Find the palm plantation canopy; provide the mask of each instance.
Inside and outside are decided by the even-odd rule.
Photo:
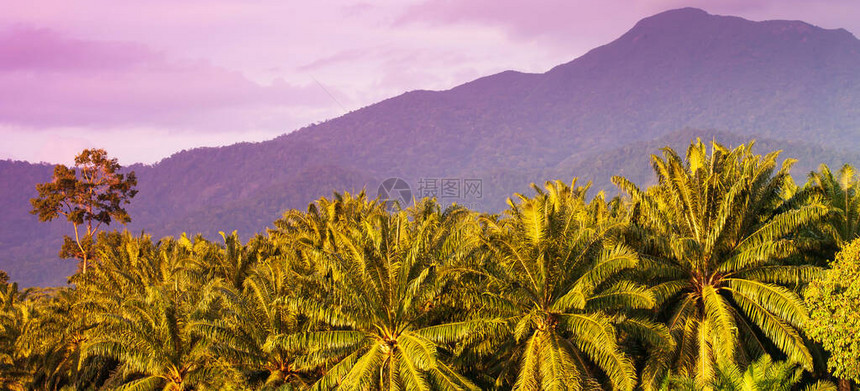
[[[148,236],[114,232],[101,233],[93,248],[89,272],[72,275],[69,286],[55,289],[19,289],[15,283],[0,283],[0,389],[237,390],[408,390],[771,389],[777,383],[820,389],[831,389],[825,362],[829,353],[806,336],[811,317],[802,297],[807,284],[821,279],[837,250],[856,239],[860,204],[855,195],[858,182],[849,166],[835,178],[826,166],[811,175],[807,185],[796,187],[790,175],[791,159],[779,162],[777,153],[754,155],[752,143],[733,148],[694,142],[683,156],[668,148],[652,158],[657,184],[644,189],[619,176],[613,179],[623,195],[609,199],[601,192],[589,198],[589,185],[556,181],[533,187],[532,195],[514,195],[503,214],[481,214],[456,205],[445,208],[429,198],[393,212],[364,194],[340,194],[313,202],[306,211],[288,210],[267,233],[242,243],[235,232],[216,241],[186,235],[154,241]]]

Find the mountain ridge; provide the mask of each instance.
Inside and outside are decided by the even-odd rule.
[[[818,162],[860,161],[852,151],[860,149],[860,74],[860,41],[843,29],[826,30],[798,21],[754,22],[689,8],[663,12],[641,20],[617,39],[544,73],[500,72],[442,91],[413,90],[327,121],[291,132],[267,141],[178,152],[152,165],[130,165],[138,174],[140,192],[128,209],[134,221],[127,227],[134,232],[147,231],[158,237],[188,231],[216,238],[217,232],[237,229],[245,236],[269,226],[285,208],[305,208],[310,201],[335,191],[367,189],[372,197],[384,178],[403,177],[418,195],[421,180],[482,179],[482,198],[448,198],[446,202],[469,203],[484,211],[501,211],[508,196],[528,190],[527,183],[559,178],[567,181],[576,176],[609,190],[607,174],[627,172],[634,181],[647,181],[647,156],[658,151],[646,149],[664,142],[679,147],[685,137],[715,135],[736,143],[758,137],[764,146],[786,145],[791,152],[805,155],[802,170],[813,169]],[[12,260],[0,258],[0,267],[27,285],[62,283],[62,273],[40,274],[46,265],[65,274],[74,270],[73,262],[50,259],[65,226],[61,223],[40,224],[27,213],[27,209],[9,214],[8,224],[0,225],[0,254],[12,254]],[[0,184],[21,173],[14,186],[34,185],[51,178],[35,179],[41,168],[24,168],[0,161]],[[23,189],[0,189],[0,200],[9,212],[26,200]],[[12,233],[10,227],[27,227]]]

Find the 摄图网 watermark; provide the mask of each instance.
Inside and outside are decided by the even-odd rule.
[[[427,198],[436,198],[441,204],[455,203],[472,208],[478,206],[483,198],[483,181],[479,178],[456,178],[426,177],[420,178],[415,182],[417,185],[413,193],[413,186],[403,178],[393,177],[385,179],[378,187],[377,197],[384,202],[389,210],[398,205],[402,208],[409,207],[416,199]]]

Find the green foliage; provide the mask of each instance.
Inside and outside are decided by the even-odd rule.
[[[688,391],[710,390],[717,391],[790,391],[794,390],[813,391],[836,391],[835,385],[827,381],[820,381],[808,384],[804,388],[799,388],[804,370],[800,365],[786,361],[773,361],[771,357],[765,354],[747,366],[742,374],[733,368],[727,371],[719,368],[717,376],[712,382],[703,386],[698,386],[695,379],[682,377],[668,377],[661,390]]]
[[[834,176],[827,165],[821,165],[818,172],[811,172],[805,192],[816,197],[829,206],[831,210],[823,224],[817,225],[828,240],[838,248],[843,247],[860,236],[860,181],[857,176],[856,170],[850,165],[845,164],[838,172],[838,176]]]
[[[537,194],[533,197],[518,195],[519,203],[511,202],[504,219],[483,219],[487,233],[488,256],[495,262],[488,262],[488,290],[483,293],[485,317],[509,324],[508,351],[503,354],[507,363],[496,382],[498,387],[512,386],[518,390],[561,389],[580,389],[585,384],[599,384],[593,373],[594,368],[605,374],[613,389],[632,390],[635,385],[634,364],[619,346],[618,334],[624,331],[640,332],[653,338],[662,345],[671,345],[672,341],[665,327],[640,319],[628,319],[629,310],[652,308],[655,303],[654,295],[645,286],[619,279],[620,273],[639,266],[639,258],[634,249],[620,242],[619,237],[626,224],[623,217],[615,216],[601,195],[589,202],[585,197],[588,187],[577,187],[575,181],[569,186],[561,182],[547,182],[545,189],[534,187]]]
[[[434,307],[447,292],[443,287],[458,274],[458,269],[469,262],[472,255],[469,232],[475,225],[469,221],[471,214],[462,208],[453,208],[443,212],[435,201],[426,200],[407,210],[388,213],[381,202],[367,201],[363,192],[356,197],[347,193],[331,201],[321,200],[318,208],[312,207],[305,219],[290,213],[281,223],[280,236],[292,230],[298,247],[307,250],[307,270],[316,281],[306,295],[290,297],[292,305],[323,328],[295,334],[274,335],[267,345],[268,349],[303,349],[310,357],[302,362],[307,366],[326,365],[326,373],[314,384],[313,389],[474,389],[471,381],[458,374],[443,361],[444,352],[439,344],[456,341],[471,330],[468,323],[429,323]]]
[[[27,295],[27,291],[20,292],[16,283],[2,283],[0,287],[0,334],[0,388],[13,390],[22,389],[30,378],[31,374],[26,365],[28,350],[23,343],[23,336],[28,325],[32,322],[34,307],[23,302]]]
[[[137,192],[134,188],[138,183],[134,172],[123,174],[117,160],[108,158],[107,153],[101,149],[86,149],[75,157],[75,168],[69,168],[64,165],[55,166],[52,181],[36,185],[39,196],[30,200],[33,207],[30,213],[38,215],[40,221],[51,221],[63,215],[74,227],[74,239],[66,235],[60,253],[62,258],[76,258],[81,260],[83,272],[86,272],[88,259],[92,258],[93,249],[93,241],[102,224],[108,225],[114,220],[124,224],[132,220],[122,205],[130,202]],[[79,227],[85,228],[85,232],[79,232]]]
[[[837,255],[835,260],[822,278],[811,281],[805,293],[805,300],[810,310],[810,318],[806,325],[806,331],[812,338],[821,343],[831,354],[827,364],[835,376],[860,382],[860,340],[857,336],[860,332],[860,280],[860,240],[854,240],[845,246]]]
[[[669,369],[680,375],[694,377],[700,386],[715,380],[717,363],[727,368],[735,362],[747,362],[772,348],[811,370],[812,358],[798,330],[808,317],[800,296],[792,289],[818,273],[814,267],[792,265],[786,261],[800,252],[792,238],[793,233],[820,220],[828,210],[816,202],[797,204],[781,197],[790,183],[789,170],[793,162],[787,159],[777,171],[777,151],[763,156],[751,153],[752,144],[728,149],[714,142],[709,155],[705,144],[699,141],[690,145],[684,159],[671,149],[663,149],[663,157],[653,156],[652,161],[658,184],[644,192],[626,179],[617,177],[613,181],[632,198],[634,211],[631,238],[650,264],[642,270],[640,278],[653,284],[652,291],[660,308],[660,320],[666,322],[676,342],[676,348],[669,354],[656,354],[651,356],[643,373],[645,387],[654,387]]]
[[[804,323],[841,339],[842,349],[854,349],[848,329],[830,334],[828,309],[856,308],[859,304],[838,296],[850,292],[847,274],[855,272],[858,249],[844,252],[826,274],[814,264],[841,238],[849,238],[859,214],[852,212],[854,193],[843,179],[828,180],[826,167],[803,188],[795,188],[788,175],[791,161],[777,165],[777,154],[753,155],[749,145],[729,149],[715,143],[710,150],[697,141],[682,158],[672,148],[653,158],[658,184],[643,190],[624,178],[614,179],[629,198],[587,197],[588,187],[549,181],[530,196],[517,194],[502,215],[488,215],[426,199],[407,209],[391,211],[362,192],[318,199],[304,211],[288,210],[267,233],[242,242],[235,231],[210,242],[201,235],[154,238],[104,231],[83,250],[100,265],[72,276],[66,288],[19,290],[16,284],[0,280],[0,389],[104,390],[444,390],[731,389],[829,389],[808,373],[812,356],[798,329]],[[798,294],[813,279],[807,295],[809,310]]]

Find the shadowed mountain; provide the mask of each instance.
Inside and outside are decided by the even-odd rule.
[[[129,210],[133,218],[130,230],[151,232],[155,237],[189,231],[212,236],[218,231],[240,230],[244,237],[264,229],[287,208],[303,208],[314,199],[336,191],[368,189],[372,196],[383,179],[396,176],[406,180],[417,197],[436,186],[436,194],[457,190],[458,197],[441,197],[444,202],[456,202],[487,211],[499,211],[512,193],[528,191],[528,182],[576,177],[595,180],[595,188],[614,192],[607,178],[618,173],[644,184],[651,180],[648,157],[664,145],[682,146],[697,136],[733,145],[758,137],[758,152],[785,148],[783,156],[801,158],[794,172],[800,180],[821,161],[836,165],[860,160],[855,152],[860,146],[860,41],[844,29],[828,30],[797,21],[752,22],[740,18],[710,15],[698,9],[687,8],[665,12],[642,20],[618,39],[541,75],[509,71],[478,79],[446,91],[412,91],[317,125],[307,127],[269,141],[180,152],[154,165],[131,167],[138,173],[140,192]],[[73,262],[52,260],[63,224],[38,224],[25,199],[35,195],[34,184],[50,179],[50,167],[0,161],[0,199],[9,220],[0,227],[0,267],[25,284],[57,284],[74,269]],[[466,192],[467,180],[480,180],[481,192]],[[60,265],[45,272],[45,265]]]

